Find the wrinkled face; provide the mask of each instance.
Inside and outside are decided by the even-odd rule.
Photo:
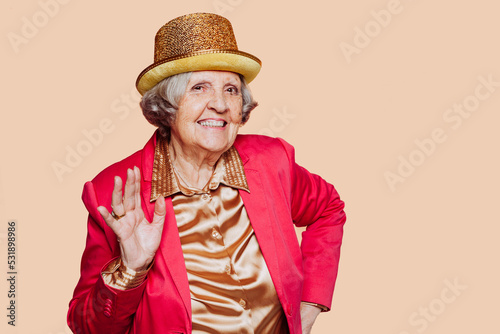
[[[239,75],[233,72],[217,71],[197,71],[192,73],[184,95],[181,100],[171,132],[172,139],[181,144],[184,150],[197,151],[201,153],[222,153],[232,146],[236,138],[242,120],[242,104],[241,83]]]

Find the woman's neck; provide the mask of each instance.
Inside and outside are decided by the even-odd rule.
[[[181,178],[187,186],[193,187],[201,189],[208,183],[213,173],[216,164],[222,154],[223,153],[203,152],[196,150],[187,148],[171,137],[169,144],[169,153],[172,163],[178,174],[180,174]]]

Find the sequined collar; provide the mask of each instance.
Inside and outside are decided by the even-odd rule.
[[[176,193],[181,192],[187,196],[195,195],[196,191],[191,188],[181,187],[178,182],[170,159],[168,147],[168,140],[158,135],[154,158],[152,178],[152,188],[150,200],[152,202],[156,200],[159,196],[166,197],[170,196]],[[205,190],[212,189],[216,189],[221,183],[231,187],[244,190],[249,192],[249,190],[241,159],[236,149],[233,146],[221,155],[217,163],[212,176]]]

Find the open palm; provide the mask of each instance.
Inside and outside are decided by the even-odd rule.
[[[108,225],[116,235],[120,245],[122,261],[125,266],[131,269],[138,271],[146,269],[153,259],[160,243],[166,212],[164,199],[160,198],[156,200],[153,219],[151,223],[146,219],[141,206],[140,181],[140,170],[134,166],[134,170],[128,169],[124,193],[122,197],[122,181],[120,177],[116,176],[114,182],[114,187],[111,206],[116,215],[122,218],[116,220],[109,212],[106,208],[102,206],[98,207],[99,212]]]

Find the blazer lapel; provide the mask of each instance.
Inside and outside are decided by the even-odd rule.
[[[155,266],[158,266],[158,272],[163,274],[168,273],[172,279],[184,303],[187,312],[190,317],[191,313],[191,303],[189,286],[181,244],[171,198],[164,198],[166,206],[166,216],[160,245],[155,257]],[[144,148],[142,158],[142,180],[141,184],[142,206],[146,217],[148,221],[152,221],[154,214],[154,208],[155,202],[150,202],[151,190],[151,179],[153,167],[154,153],[156,142],[155,134]]]
[[[277,293],[282,303],[287,301],[281,298],[286,298],[283,289],[281,278],[281,271],[279,267],[279,256],[275,241],[276,229],[276,224],[270,217],[270,213],[269,202],[266,196],[259,172],[255,170],[245,168],[245,172],[250,191],[250,193],[242,190],[239,191],[243,201],[259,245],[275,287]]]

